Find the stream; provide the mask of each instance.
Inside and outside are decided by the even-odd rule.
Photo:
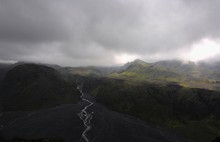
[[[82,101],[84,101],[88,103],[89,104],[85,106],[81,111],[81,112],[78,113],[79,118],[82,120],[85,127],[85,129],[82,134],[82,138],[87,142],[89,142],[89,140],[87,136],[86,135],[87,132],[91,129],[91,125],[90,122],[93,117],[93,112],[89,113],[87,112],[87,108],[91,107],[93,104],[94,103],[88,100],[89,99],[84,98],[84,94],[82,90],[82,86],[77,86],[77,88],[80,92],[81,94],[80,99],[81,97]]]

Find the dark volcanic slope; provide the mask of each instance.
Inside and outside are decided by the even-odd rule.
[[[67,103],[76,103],[79,97],[79,93],[76,88],[76,84],[69,83],[64,80],[60,74],[60,73],[53,69],[53,68],[41,65],[29,64],[23,64],[15,67],[9,71],[6,75],[5,79],[1,82],[0,91],[1,92],[0,97],[0,104],[2,104],[2,111],[29,110],[34,110],[51,107],[62,104]]]
[[[92,131],[88,132],[89,136],[90,134],[91,141],[98,142],[187,142],[184,138],[170,132],[166,132],[160,128],[155,127],[145,123],[145,122],[133,117],[108,110],[100,105],[95,103],[94,106],[94,111],[93,126]]]
[[[0,63],[0,81],[2,81],[5,75],[8,71],[9,69],[10,71],[11,64],[6,64]]]
[[[12,139],[17,137],[22,138],[29,139],[50,138],[62,138],[69,142],[73,142],[81,139],[81,134],[83,130],[83,125],[81,121],[78,117],[77,114],[80,110],[82,108],[78,108],[82,105],[77,106],[73,104],[74,105],[64,105],[49,109],[35,112],[16,112],[18,111],[10,112],[4,112],[0,118],[0,123],[1,127],[0,130],[0,134],[3,138],[11,140]]]
[[[32,113],[24,112],[12,112],[4,113],[0,118],[0,124],[2,127],[0,130],[0,135],[5,138],[9,139],[15,137],[21,137],[26,138],[37,139],[43,137],[60,137],[64,138],[66,142],[85,142],[81,137],[81,135],[84,130],[82,121],[78,118],[77,114],[86,104],[85,102],[81,102],[75,105],[66,105],[60,106],[55,108],[37,112]],[[115,112],[109,110],[97,103],[93,103],[95,104],[87,111],[89,112],[93,111],[94,113],[93,118],[91,122],[92,126],[92,130],[88,131],[87,136],[91,142],[187,142],[183,138],[175,134],[168,132],[164,132],[161,128],[149,125],[145,123],[145,122],[133,117]],[[87,95],[87,99],[94,101]]]

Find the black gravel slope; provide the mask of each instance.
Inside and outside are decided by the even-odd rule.
[[[59,137],[64,138],[66,142],[81,142],[85,141],[81,138],[81,134],[84,129],[82,121],[78,118],[77,114],[86,104],[82,101],[75,105],[63,105],[53,108],[45,110],[34,112],[6,112],[1,114],[0,121],[1,128],[0,133],[3,138],[10,139],[17,137],[23,138],[34,139],[49,137]],[[173,133],[164,130],[160,128],[147,123],[131,116],[111,111],[107,109],[103,106],[99,104],[94,102],[94,105],[88,110],[89,112],[94,111],[93,119],[91,120],[92,128],[87,134],[87,136],[91,142],[188,142],[184,138]],[[87,98],[94,101],[91,97],[87,95]]]

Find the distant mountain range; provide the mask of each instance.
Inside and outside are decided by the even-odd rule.
[[[184,62],[177,60],[161,61],[153,63],[148,63],[138,59],[128,63],[120,67],[97,67],[93,66],[87,67],[73,67],[63,68],[62,71],[66,73],[69,73],[73,75],[77,75],[91,77],[103,77],[114,78],[139,81],[145,81],[155,83],[171,83],[178,84],[185,87],[198,88],[203,88],[211,90],[220,90],[220,63],[211,63],[213,64],[204,63]]]
[[[213,64],[199,63],[197,64],[193,62],[189,62],[185,63],[181,61],[175,60],[165,61],[161,61],[153,63],[147,63],[138,59],[134,61],[126,64],[122,67],[123,69],[122,71],[117,74],[125,74],[130,72],[141,74],[139,73],[144,74],[146,75],[145,79],[157,79],[161,80],[176,77],[179,79],[182,77],[189,79],[200,79],[198,78],[213,79],[218,80],[220,76],[217,75],[220,71],[219,65],[217,64]]]
[[[80,67],[63,67],[55,65],[45,65],[55,69],[59,71],[63,75],[67,75],[67,74],[83,76],[90,77],[103,77],[114,78],[139,81],[145,81],[155,83],[175,83],[185,87],[198,88],[203,88],[211,90],[220,90],[220,63],[216,62],[217,63],[206,63],[204,62],[196,63],[188,61],[189,62],[183,62],[178,60],[174,60],[160,61],[153,63],[148,63],[142,60],[136,59],[135,61],[129,62],[122,66],[118,67],[98,67],[94,66]],[[7,71],[12,68],[16,66],[25,63],[19,62],[15,64],[0,64],[0,80],[2,80]]]

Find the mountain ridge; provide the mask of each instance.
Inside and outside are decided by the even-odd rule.
[[[220,70],[217,63],[215,64],[196,63],[192,62],[183,62],[179,60],[170,60],[160,61],[153,63],[149,63],[142,61],[138,59],[132,62],[130,62],[124,65],[120,71],[110,74],[110,77],[115,78],[119,78],[129,80],[127,79],[151,82],[165,83],[170,82],[170,83],[174,82],[183,86],[187,87],[204,88],[212,90],[220,90],[219,84],[215,83],[220,79]]]

